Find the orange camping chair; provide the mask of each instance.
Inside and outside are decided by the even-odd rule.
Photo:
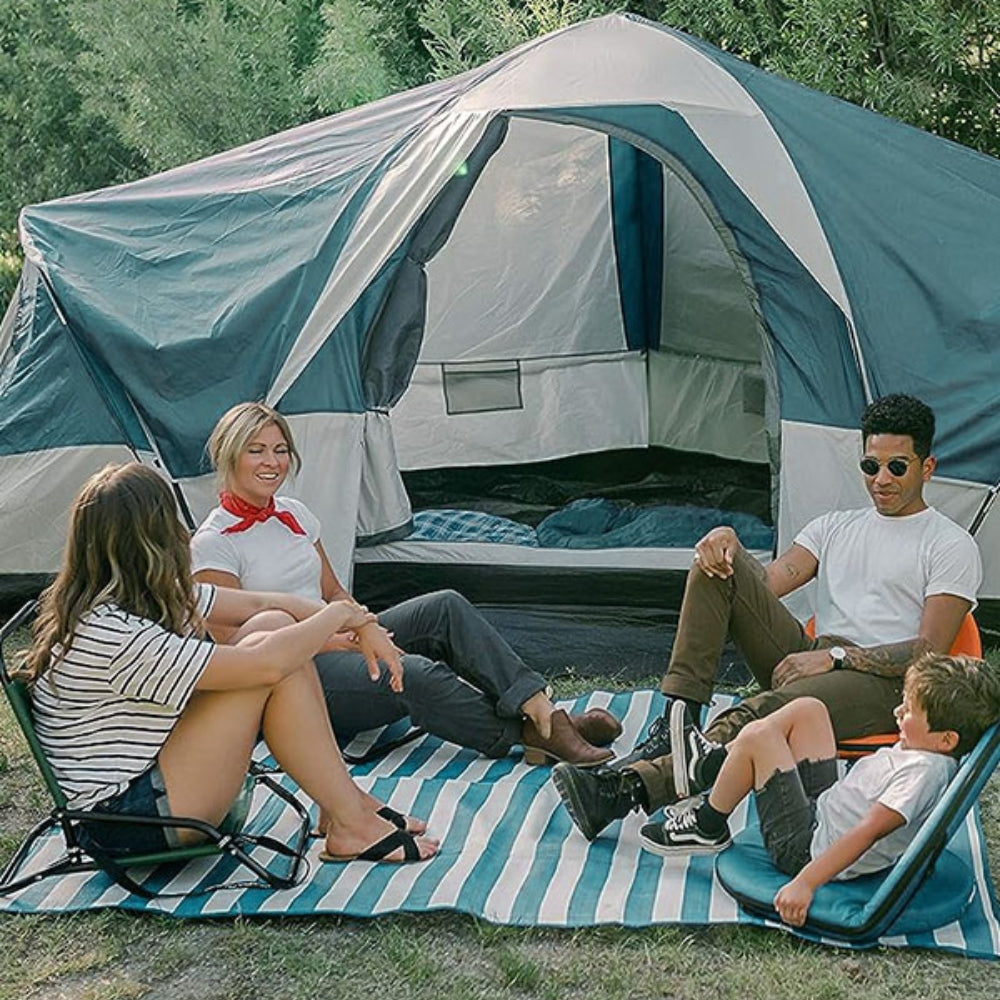
[[[838,742],[838,755],[844,759],[854,759],[873,752],[882,747],[893,745],[898,739],[898,732],[875,734],[851,738]],[[967,655],[982,658],[982,643],[977,624],[970,611],[964,618],[949,652],[952,655]],[[811,638],[815,638],[815,617],[813,616],[804,624],[804,632]]]

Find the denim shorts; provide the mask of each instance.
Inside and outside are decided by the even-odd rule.
[[[125,855],[158,853],[178,847],[177,827],[126,823],[89,823],[83,821],[81,831],[81,845],[86,849],[89,842],[109,853]],[[91,811],[127,816],[170,816],[169,804],[162,775],[158,765],[154,765],[130,782],[125,790],[94,805]]]
[[[794,771],[776,771],[755,794],[763,841],[769,855],[777,868],[785,874],[795,876],[811,859],[811,843],[816,824],[816,801],[821,793],[836,782],[838,774],[836,759],[832,758],[818,761],[801,760]]]

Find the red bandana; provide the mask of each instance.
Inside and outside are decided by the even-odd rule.
[[[238,522],[222,530],[222,534],[227,534],[245,531],[257,523],[261,523],[272,517],[276,517],[295,534],[306,535],[305,531],[291,512],[276,510],[273,496],[265,507],[257,507],[231,492],[223,491],[220,495],[220,505],[230,513],[242,519]]]

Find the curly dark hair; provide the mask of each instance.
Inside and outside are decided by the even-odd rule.
[[[871,435],[880,434],[909,435],[912,439],[915,453],[921,460],[930,456],[935,430],[935,417],[932,409],[926,404],[912,396],[901,394],[893,394],[879,398],[867,406],[861,415],[861,429],[864,443]]]

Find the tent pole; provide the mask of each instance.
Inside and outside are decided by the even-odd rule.
[[[988,492],[978,511],[974,517],[968,529],[970,534],[974,536],[988,515],[1000,492],[1000,483],[996,483]]]

